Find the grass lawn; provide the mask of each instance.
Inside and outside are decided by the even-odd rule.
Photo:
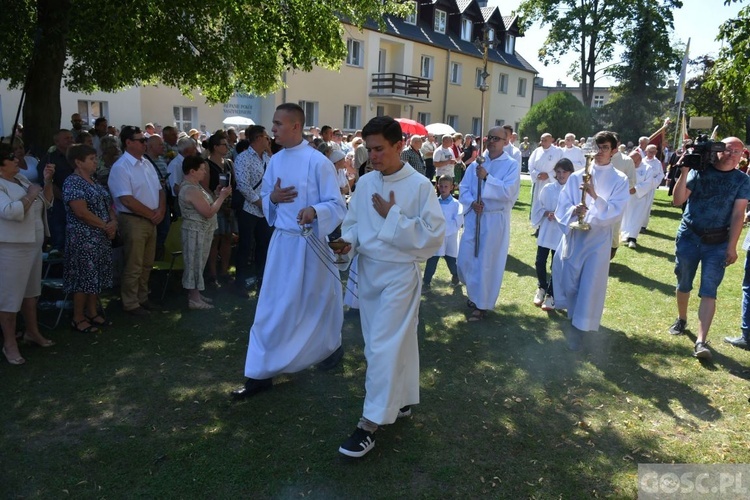
[[[363,402],[365,365],[358,314],[346,313],[343,333],[346,352],[342,365],[331,372],[307,371],[277,378],[275,389],[239,403],[230,402],[228,392],[242,384],[248,332],[256,304],[219,291],[215,311],[189,311],[177,277],[173,277],[164,312],[144,320],[123,316],[115,299],[107,308],[116,325],[99,334],[81,335],[62,326],[47,335],[58,343],[50,349],[21,346],[28,363],[18,368],[0,362],[0,451],[0,497],[5,498],[476,498],[543,498],[636,497],[637,463],[750,463],[747,435],[749,353],[721,343],[722,336],[739,332],[743,251],[737,264],[729,267],[719,293],[718,310],[709,339],[713,341],[714,363],[702,364],[691,356],[693,335],[674,337],[665,332],[675,318],[673,248],[679,214],[662,190],[657,193],[648,233],[639,237],[637,251],[621,247],[612,264],[601,331],[588,335],[582,353],[568,352],[561,329],[565,315],[543,312],[531,304],[536,284],[533,268],[536,244],[528,224],[529,183],[525,180],[514,212],[510,255],[498,304],[484,322],[467,323],[464,291],[453,288],[444,263],[439,264],[432,291],[423,297],[420,326],[422,402],[409,417],[377,432],[377,447],[359,462],[340,458],[337,446],[355,427]],[[697,302],[691,302],[688,328],[697,324]],[[160,291],[164,276],[156,275],[153,286]]]

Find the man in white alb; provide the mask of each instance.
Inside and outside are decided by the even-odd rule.
[[[554,140],[550,133],[544,133],[541,137],[541,145],[534,150],[529,159],[529,172],[532,182],[532,189],[531,214],[535,211],[538,204],[537,195],[545,185],[553,181],[554,175],[554,167],[563,156],[561,149],[553,144]]]

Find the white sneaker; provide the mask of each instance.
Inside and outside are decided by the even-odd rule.
[[[555,309],[554,300],[554,298],[550,295],[546,295],[546,296],[543,303],[542,302],[541,309],[544,311],[551,311]]]
[[[632,249],[635,249],[637,246],[635,241],[629,241],[628,243],[628,247]]]
[[[533,302],[535,306],[539,307],[541,306],[545,296],[545,290],[542,288],[538,288],[535,295]]]

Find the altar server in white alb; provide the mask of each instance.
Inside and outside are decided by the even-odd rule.
[[[245,368],[246,384],[231,394],[237,399],[245,398],[272,387],[272,378],[280,374],[297,372],[323,361],[328,365],[334,365],[342,358],[341,331],[343,320],[342,290],[337,270],[333,264],[333,252],[322,260],[316,253],[307,238],[319,239],[319,246],[327,250],[327,237],[342,221],[347,209],[339,189],[335,169],[331,162],[303,139],[304,111],[297,104],[285,103],[276,108],[272,129],[276,142],[285,148],[271,158],[264,176],[261,192],[264,214],[270,226],[275,228],[269,247],[263,282],[263,291],[259,297],[250,336]],[[305,238],[301,226],[311,224],[313,233]]]
[[[531,214],[538,208],[538,196],[544,186],[554,181],[554,167],[563,156],[563,151],[554,144],[554,139],[548,132],[541,135],[540,145],[532,153],[528,161],[529,171],[532,183],[532,199]]]
[[[623,243],[627,243],[629,248],[634,249],[637,247],[637,239],[641,228],[646,219],[651,206],[651,194],[654,190],[654,180],[653,167],[647,163],[642,161],[640,154],[636,149],[630,155],[634,162],[636,175],[636,181],[634,186],[631,190],[631,196],[627,204],[625,212],[622,220],[620,236]]]
[[[586,192],[585,202],[581,203],[584,170],[577,171],[571,175],[561,192],[555,216],[562,227],[564,234],[553,260],[553,269],[555,308],[566,309],[573,327],[566,333],[570,350],[580,350],[584,331],[598,331],[603,311],[608,278],[613,227],[620,221],[629,198],[629,188],[627,176],[613,167],[610,160],[617,151],[617,139],[614,133],[602,130],[594,138],[598,149],[591,171],[591,179],[585,188]],[[591,226],[589,231],[571,229],[569,224],[577,220],[583,220]]]
[[[373,171],[360,178],[342,226],[342,240],[351,243],[339,252],[351,256],[358,255],[358,286],[360,314],[367,365],[365,388],[366,392],[363,412],[354,432],[339,448],[339,452],[350,457],[362,457],[375,446],[374,433],[379,426],[394,423],[397,418],[411,415],[411,405],[419,404],[419,361],[417,331],[421,288],[420,263],[432,256],[442,244],[445,221],[433,187],[429,180],[399,158],[403,145],[401,126],[392,117],[384,116],[371,119],[362,131]]]
[[[458,264],[459,279],[465,284],[470,312],[469,321],[480,321],[488,310],[494,309],[499,294],[508,253],[512,207],[519,195],[520,183],[520,165],[503,150],[510,134],[501,127],[493,127],[487,134],[485,160],[480,167],[475,161],[468,168],[459,188],[459,198],[464,216],[464,230],[459,247]],[[477,218],[480,218],[479,252],[475,258],[475,249]],[[477,199],[478,178],[482,179],[481,198]]]
[[[658,152],[657,146],[653,144],[649,144],[645,149],[646,155],[643,159],[643,162],[648,164],[651,168],[652,182],[652,189],[648,196],[649,196],[648,210],[642,222],[642,228],[647,228],[650,218],[650,214],[656,191],[661,184],[665,176],[661,160],[656,156]]]

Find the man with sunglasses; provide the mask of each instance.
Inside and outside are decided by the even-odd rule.
[[[135,316],[145,316],[158,307],[148,299],[150,273],[153,266],[156,247],[157,231],[156,226],[164,219],[166,208],[166,197],[156,170],[145,156],[147,139],[139,127],[125,125],[120,134],[123,154],[113,165],[110,172],[108,183],[118,215],[118,225],[124,244],[124,266],[121,283],[121,297],[124,311]]]
[[[520,164],[504,150],[511,134],[501,126],[490,129],[485,146],[484,161],[481,165],[475,162],[468,167],[459,187],[459,198],[464,216],[464,231],[461,239],[457,261],[459,278],[465,284],[470,312],[469,321],[480,321],[488,310],[493,309],[499,295],[509,248],[511,210],[518,197],[520,188]],[[475,253],[477,220],[481,218],[477,257]],[[481,179],[481,199],[478,192],[478,179]]]

